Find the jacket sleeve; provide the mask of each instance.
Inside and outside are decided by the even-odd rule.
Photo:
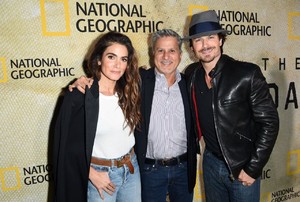
[[[64,166],[63,161],[65,152],[64,149],[67,141],[68,127],[65,126],[68,126],[70,122],[71,112],[71,95],[67,90],[64,96],[62,104],[60,108],[58,116],[56,121],[54,134],[53,141],[53,155],[52,160],[53,166],[54,188],[54,201],[59,200],[58,191],[60,185],[61,187],[62,183],[58,181],[61,179],[61,172],[64,168]]]
[[[60,107],[58,116],[56,122],[54,131],[53,144],[53,154],[52,158],[53,168],[54,190],[54,201],[66,201],[66,196],[65,189],[68,185],[68,176],[66,176],[67,168],[66,163],[66,159],[68,156],[67,152],[67,148],[70,144],[70,139],[69,134],[74,130],[74,125],[71,125],[72,120],[74,119],[73,114],[75,109],[79,109],[82,104],[82,99],[83,95],[75,88],[72,93],[65,89],[65,93],[61,107]]]
[[[252,177],[256,179],[260,176],[264,166],[268,161],[276,141],[279,129],[279,120],[278,113],[270,93],[269,94],[269,89],[265,79],[258,65],[251,79],[250,95],[249,100],[252,112],[252,114],[255,126],[255,131],[254,131],[256,139],[254,144],[255,148],[252,151],[250,160],[244,168],[245,172]]]

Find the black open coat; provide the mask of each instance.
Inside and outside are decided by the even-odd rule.
[[[78,201],[82,202],[87,201],[87,190],[90,162],[98,118],[99,104],[99,95],[98,80],[94,78],[94,82],[91,89],[86,88],[86,92],[84,95],[75,88],[73,93],[66,91],[56,124],[55,129],[53,152],[53,160],[54,186],[54,200],[58,202],[74,202]]]

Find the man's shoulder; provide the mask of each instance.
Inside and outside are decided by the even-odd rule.
[[[227,67],[235,69],[235,71],[251,71],[249,72],[255,71],[261,68],[256,64],[248,61],[246,61],[235,59],[226,55],[225,54],[226,61]]]
[[[190,77],[193,73],[195,70],[196,69],[199,67],[199,62],[194,62],[196,63],[192,63],[186,67],[183,71],[184,74],[186,78],[190,78]]]

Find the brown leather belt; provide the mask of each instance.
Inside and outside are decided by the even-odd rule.
[[[95,157],[92,156],[91,161],[91,163],[102,166],[106,166],[110,167],[115,166],[119,168],[125,165],[127,165],[130,172],[132,175],[134,172],[134,168],[131,162],[130,156],[131,157],[134,153],[134,149],[131,149],[130,153],[127,154],[123,156],[118,160],[114,159],[102,159]]]

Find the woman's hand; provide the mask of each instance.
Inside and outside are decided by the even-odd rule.
[[[97,189],[103,201],[104,199],[103,191],[104,191],[111,195],[115,192],[115,186],[110,180],[109,175],[108,177],[108,172],[100,172],[96,171],[93,167],[90,166],[90,169],[89,178],[92,183]]]

